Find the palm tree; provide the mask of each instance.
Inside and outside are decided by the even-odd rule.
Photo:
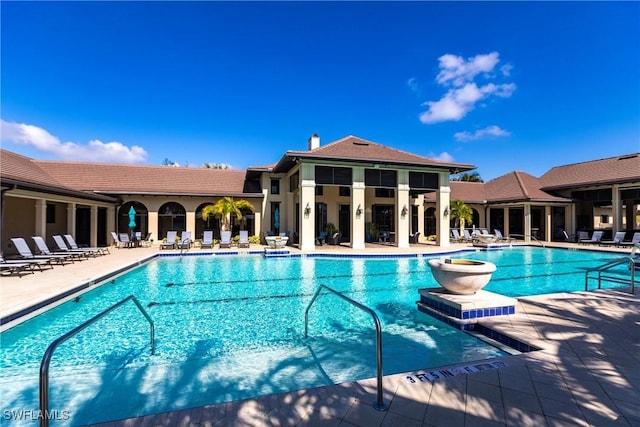
[[[202,210],[202,218],[206,221],[210,215],[213,215],[222,218],[222,230],[226,231],[230,230],[230,217],[233,212],[239,220],[242,218],[242,210],[248,210],[252,212],[254,211],[253,205],[248,201],[244,199],[239,199],[237,200],[231,197],[223,197],[214,204],[207,205]]]
[[[479,173],[475,172],[471,173],[464,173],[452,179],[454,181],[476,182],[480,182],[480,183],[484,182]]]
[[[462,235],[466,223],[472,224],[473,220],[473,213],[472,209],[461,200],[452,200],[450,204],[450,214],[452,219],[459,221],[460,233]]]

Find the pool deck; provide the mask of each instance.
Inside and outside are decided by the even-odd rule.
[[[638,403],[640,396],[640,292],[637,288],[634,296],[625,289],[553,294],[518,298],[515,315],[483,319],[482,325],[541,349],[536,351],[500,358],[506,366],[430,381],[407,382],[406,377],[426,372],[418,371],[384,377],[384,402],[388,407],[387,411],[376,411],[372,405],[376,400],[376,380],[372,379],[286,393],[100,424],[100,426],[174,426],[178,427],[217,426],[448,426],[640,426]],[[137,248],[133,249],[112,249],[109,255],[20,277],[3,277],[0,283],[1,317],[5,317],[130,265],[134,265],[158,253],[158,248]],[[342,247],[321,247],[317,252],[366,253],[430,253],[443,251],[438,246],[418,244],[406,249],[374,245],[361,252]],[[601,247],[580,245],[581,249],[606,249]],[[631,250],[607,248],[626,255]],[[456,243],[450,249],[455,250],[468,246]],[[565,244],[547,244],[547,246],[573,246]]]

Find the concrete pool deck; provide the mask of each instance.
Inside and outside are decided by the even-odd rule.
[[[640,293],[637,288],[634,296],[626,290],[609,290],[555,294],[518,298],[515,315],[485,319],[480,323],[492,329],[542,350],[499,358],[505,366],[457,376],[422,382],[415,379],[422,371],[384,376],[384,401],[389,407],[387,411],[377,411],[371,405],[376,399],[376,380],[372,379],[256,398],[100,424],[100,426],[338,426],[542,426],[640,426],[640,413],[637,402],[640,397]],[[21,277],[3,277],[0,286],[3,317],[129,265],[136,264],[157,253],[157,248],[113,249],[109,255]],[[418,244],[408,250],[374,245],[364,253],[442,252],[439,247]],[[323,247],[321,251],[357,252],[347,248]],[[454,245],[450,249],[460,249],[467,245]],[[629,248],[617,252],[629,254]],[[407,381],[406,376],[412,376],[414,382]],[[579,248],[602,249],[598,246]]]

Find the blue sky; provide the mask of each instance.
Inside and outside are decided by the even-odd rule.
[[[289,149],[305,149],[310,134],[319,133],[322,145],[350,134],[435,159],[475,164],[485,181],[517,169],[539,176],[554,166],[640,151],[640,2],[73,2],[1,2],[1,100],[2,148],[36,158],[159,164],[166,158],[183,165],[198,167],[207,162],[228,164],[237,168],[274,163]]]

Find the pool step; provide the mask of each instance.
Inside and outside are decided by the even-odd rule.
[[[450,293],[442,288],[419,288],[420,298],[417,302],[418,310],[458,328],[464,330],[473,330],[476,323],[483,318],[514,314],[517,300],[487,291],[481,290],[472,295],[459,295]]]

